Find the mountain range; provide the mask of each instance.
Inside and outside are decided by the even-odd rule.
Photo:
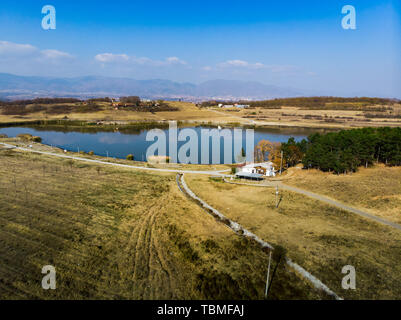
[[[6,100],[27,99],[38,97],[74,97],[79,98],[108,97],[116,97],[134,95],[150,99],[178,99],[199,101],[212,99],[231,100],[245,99],[252,100],[299,96],[303,94],[296,90],[272,85],[267,85],[254,81],[224,80],[212,80],[197,84],[187,82],[183,83],[160,79],[144,80],[137,80],[129,78],[123,78],[96,76],[91,76],[68,78],[62,78],[31,76],[21,76],[4,73],[0,73],[0,99]]]

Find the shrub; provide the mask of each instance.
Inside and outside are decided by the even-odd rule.
[[[0,102],[0,105],[22,105],[41,104],[47,104],[68,103],[76,103],[82,101],[77,99],[71,98],[35,98],[37,99],[23,100],[18,100],[7,102]]]
[[[237,281],[232,278],[230,274],[223,272],[219,272],[215,270],[206,270],[202,273],[197,275],[196,284],[197,288],[204,298],[210,300],[239,299],[249,299],[250,297],[245,293],[241,289]]]
[[[218,249],[219,247],[216,241],[210,239],[206,239],[208,240],[202,241],[202,245],[204,248],[206,252],[212,252],[214,250]]]
[[[89,151],[89,153],[88,154],[92,156],[93,154],[94,156],[94,152],[93,151]]]
[[[75,111],[75,112],[80,113],[87,113],[96,112],[101,110],[101,107],[98,105],[94,103],[91,102],[85,105],[79,106]]]
[[[23,140],[27,141],[38,142],[40,143],[42,140],[42,138],[38,136],[33,136],[30,134],[21,134],[17,135],[17,137]]]
[[[34,113],[46,110],[47,108],[42,105],[36,104],[33,105],[26,108],[29,113]]]
[[[53,115],[60,114],[71,113],[74,109],[74,107],[70,105],[54,105],[45,111],[46,114],[55,114]]]
[[[4,115],[27,115],[29,112],[24,105],[10,105],[12,106],[2,107],[1,113]]]
[[[134,160],[134,156],[132,154],[128,154],[130,155],[127,155],[126,159],[128,160],[132,160],[130,161]]]

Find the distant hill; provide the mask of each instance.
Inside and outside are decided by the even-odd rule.
[[[230,80],[217,80],[207,81],[197,85],[190,83],[181,83],[168,80],[157,79],[147,80],[138,80],[127,78],[118,78],[110,77],[92,76],[69,78],[61,78],[26,76],[20,76],[4,73],[0,73],[0,99],[28,99],[38,97],[72,97],[81,98],[102,97],[107,96],[112,97],[116,97],[128,95],[137,95],[143,98],[156,98],[175,99],[179,98],[196,100],[217,99],[263,99],[280,98],[298,96],[302,94],[292,89],[279,87],[271,85],[267,85],[257,82]]]

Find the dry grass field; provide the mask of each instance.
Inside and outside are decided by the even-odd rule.
[[[0,299],[263,299],[268,255],[251,242],[242,239],[186,198],[178,189],[173,174],[149,173],[127,169],[91,164],[42,155],[2,149],[0,155]],[[280,267],[271,291],[270,299],[317,299],[323,296],[294,274]],[[57,290],[45,290],[41,289],[42,267],[49,264],[55,266],[57,274]]]
[[[308,109],[304,109],[297,107],[282,106],[280,109],[266,109],[257,107],[254,109],[243,109],[239,110],[235,108],[231,109],[210,108],[220,115],[224,115],[231,117],[242,123],[252,123],[259,126],[285,126],[308,127],[340,128],[342,129],[356,127],[401,126],[401,104],[394,104],[392,114],[385,112],[368,112],[369,108],[358,110],[336,110],[328,108],[327,110],[317,109],[318,110]],[[370,117],[372,114],[378,117]],[[384,106],[374,106],[379,108]],[[397,118],[393,118],[395,114]]]
[[[171,107],[179,109],[177,111],[145,112],[122,110],[124,109],[115,110],[109,103],[99,102],[101,109],[100,111],[84,113],[50,114],[41,111],[24,115],[5,115],[0,113],[0,123],[19,122],[38,120],[59,120],[67,116],[69,120],[113,122],[122,122],[120,123],[147,121],[157,121],[176,120],[178,121],[223,124],[233,124],[237,123],[245,125],[264,126],[306,127],[317,128],[340,128],[386,126],[401,126],[401,105],[395,103],[391,114],[384,112],[369,112],[364,109],[358,110],[321,110],[305,109],[294,107],[282,106],[281,109],[266,109],[260,108],[240,110],[236,108],[231,109],[213,108],[199,108],[195,104],[187,102],[169,101],[167,102]],[[372,118],[368,116],[370,114],[377,116]],[[66,108],[72,104],[65,104]],[[80,105],[76,102],[75,106]],[[379,108],[383,106],[375,106]]]
[[[11,122],[17,122],[39,120],[56,120],[63,119],[66,115],[69,120],[92,121],[119,121],[123,122],[140,121],[161,121],[166,120],[189,121],[216,121],[231,122],[230,117],[222,114],[217,114],[211,110],[201,109],[195,106],[195,104],[183,102],[176,102],[172,101],[167,103],[173,107],[178,108],[178,111],[154,112],[156,113],[146,112],[130,111],[121,109],[116,110],[108,103],[98,103],[101,107],[101,111],[85,113],[47,114],[43,111],[24,115],[4,115],[0,113],[0,123]],[[72,104],[64,104],[68,106]]]
[[[197,195],[231,219],[237,222],[271,244],[284,246],[288,251],[288,256],[320,279],[339,295],[347,299],[401,299],[401,234],[398,230],[372,222],[358,216],[295,193],[285,191],[281,191],[282,199],[278,209],[275,208],[275,190],[271,188],[263,188],[235,185],[216,181],[207,177],[191,175],[186,175],[187,184]],[[342,275],[341,270],[344,265],[353,265],[356,269],[356,290],[343,290],[341,286]]]
[[[316,170],[301,170],[294,168],[290,169],[289,178],[284,181],[287,184],[325,195],[331,198],[358,208],[391,221],[401,224],[401,167],[387,167],[383,165],[378,165],[372,168],[360,168],[357,173],[345,175],[337,175],[323,172]]]

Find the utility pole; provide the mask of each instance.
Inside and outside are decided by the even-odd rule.
[[[272,251],[270,248],[269,257],[268,269],[267,274],[266,284],[265,293],[265,298],[267,298],[268,291],[269,285],[269,276],[270,272],[271,258],[272,252],[270,251]]]
[[[79,147],[78,145],[77,150],[78,148],[78,154],[80,152]]]
[[[281,157],[280,172],[280,176],[282,174],[283,160],[283,151],[281,151]]]
[[[107,159],[109,157],[108,152],[109,151],[106,151]]]
[[[273,271],[271,280],[269,286],[267,290],[267,294],[269,292],[272,285],[272,283],[274,279],[277,269],[280,264],[281,260],[283,256],[284,255],[280,255],[277,263]]]
[[[276,199],[276,208],[278,208],[279,204],[279,190],[277,185],[276,188],[276,193],[275,191]]]

